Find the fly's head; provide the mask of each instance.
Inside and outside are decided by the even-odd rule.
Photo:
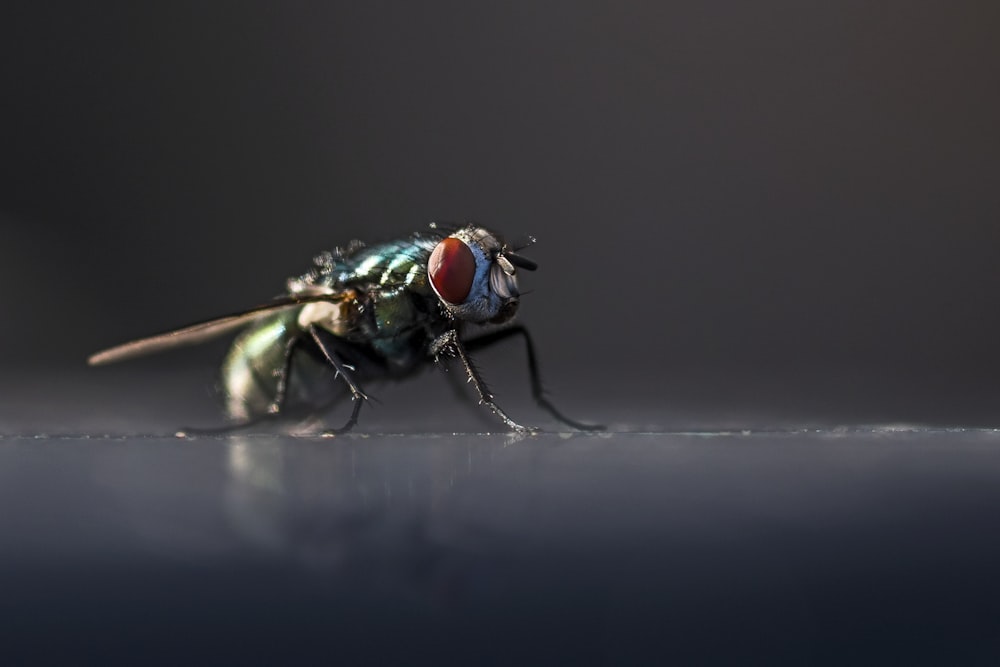
[[[458,230],[440,241],[430,255],[427,269],[431,285],[444,307],[454,319],[478,323],[504,323],[514,317],[520,302],[516,269],[535,270],[536,264],[517,255],[494,233],[482,227],[469,226]]]

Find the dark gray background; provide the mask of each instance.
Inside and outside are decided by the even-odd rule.
[[[1000,5],[994,2],[681,2],[366,3],[164,2],[5,6],[0,12],[0,291],[0,653],[12,663],[460,664],[996,664],[1000,649],[1000,473],[1000,316],[996,308],[1000,156]],[[610,424],[603,434],[556,433],[527,396],[521,352],[494,350],[478,359],[512,416],[550,431],[519,440],[500,433],[484,410],[463,410],[439,375],[370,390],[381,402],[365,409],[357,434],[331,439],[257,432],[174,438],[176,429],[220,419],[210,389],[224,342],[104,369],[84,368],[86,355],[105,346],[259,303],[275,294],[321,250],[356,237],[373,241],[408,233],[434,219],[474,220],[539,240],[529,253],[542,267],[524,280],[522,320],[534,330],[551,394],[569,414]]]
[[[642,2],[447,3],[157,3],[5,8],[0,49],[3,92],[0,179],[5,314],[0,351],[2,366],[76,368],[92,350],[260,302],[281,290],[286,276],[302,272],[316,252],[355,237],[374,241],[407,233],[435,219],[481,221],[513,235],[534,234],[540,271],[526,278],[523,321],[535,329],[551,386],[572,397],[683,395],[693,376],[716,384],[766,383],[834,403],[859,396],[893,416],[917,419],[932,407],[977,405],[974,417],[989,420],[1000,370],[1000,317],[996,305],[1000,158],[999,9],[991,2],[771,2],[760,3]],[[629,382],[610,392],[614,378]]]

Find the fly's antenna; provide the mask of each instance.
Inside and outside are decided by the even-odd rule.
[[[509,244],[505,244],[500,254],[504,258],[513,266],[528,271],[535,271],[538,267],[537,263],[518,254],[515,252],[528,247],[536,242],[535,237],[531,236],[519,237],[515,242]]]
[[[505,258],[514,266],[527,271],[535,271],[538,267],[537,263],[533,262],[533,261],[516,254],[508,251],[501,255]]]
[[[499,254],[513,266],[528,271],[533,271],[537,269],[538,264],[516,253],[517,252],[534,244],[536,240],[535,236],[526,235],[520,237],[509,243],[505,243]]]

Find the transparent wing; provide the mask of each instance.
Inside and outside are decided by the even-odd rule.
[[[338,302],[354,297],[355,293],[352,291],[344,293],[317,294],[286,296],[242,312],[195,324],[176,330],[128,342],[96,353],[88,358],[88,364],[92,366],[108,364],[173,348],[198,344],[234,331],[262,316],[318,302]]]

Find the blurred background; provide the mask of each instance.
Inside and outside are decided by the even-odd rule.
[[[11,664],[217,663],[476,664],[998,664],[1000,460],[1000,316],[995,295],[1000,277],[1000,4],[984,0],[796,1],[296,2],[5,3],[0,15],[0,645]],[[356,434],[332,440],[250,433],[174,439],[176,429],[220,420],[212,389],[225,340],[107,368],[87,369],[85,357],[100,348],[255,305],[275,295],[320,252],[356,238],[374,242],[406,235],[434,220],[471,221],[539,240],[526,254],[541,266],[523,280],[521,319],[534,332],[547,386],[568,415],[612,426],[599,436],[549,432],[519,441],[501,433],[484,409],[463,409],[439,374],[376,389]],[[528,397],[523,354],[513,346],[476,357],[503,407],[525,424],[551,426]]]
[[[694,392],[699,381],[749,397],[781,391],[828,405],[853,401],[891,417],[990,420],[1000,411],[1000,315],[996,307],[1000,198],[999,8],[992,2],[611,2],[535,3],[363,3],[159,2],[7,6],[0,22],[3,145],[0,154],[0,274],[7,325],[0,329],[0,363],[4,369],[81,369],[86,354],[114,343],[247,307],[282,291],[285,277],[303,272],[314,254],[354,238],[378,240],[407,234],[433,220],[478,221],[513,235],[533,234],[540,271],[526,278],[522,320],[536,332],[550,388],[587,406],[613,395],[651,403]],[[171,364],[216,363],[218,349],[173,355]]]

